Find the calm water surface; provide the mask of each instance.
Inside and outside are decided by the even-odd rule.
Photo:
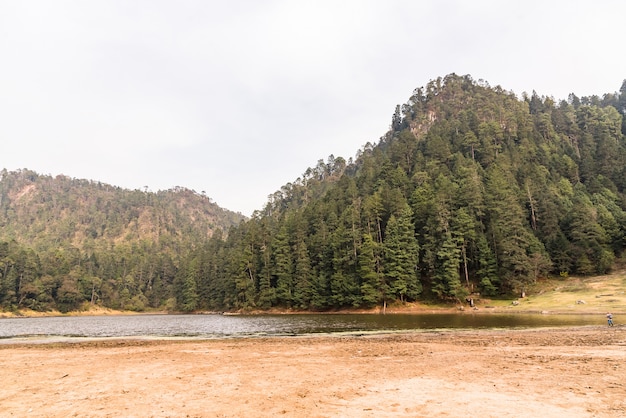
[[[298,315],[150,315],[20,318],[0,318],[0,343],[16,339],[30,338],[77,337],[91,338],[106,337],[156,337],[215,338],[298,335],[328,333],[364,333],[448,329],[523,328],[592,325],[604,325],[604,316],[597,315],[483,314],[392,314],[387,315],[333,314],[304,314]]]

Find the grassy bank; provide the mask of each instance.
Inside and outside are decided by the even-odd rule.
[[[496,308],[514,311],[541,311],[571,313],[588,313],[593,314],[607,312],[617,312],[626,313],[626,271],[621,271],[609,275],[583,278],[576,277],[545,279],[539,281],[530,287],[525,298],[520,298],[513,301],[494,300],[488,303]]]

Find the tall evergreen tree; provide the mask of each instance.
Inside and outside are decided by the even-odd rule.
[[[417,271],[419,252],[418,244],[415,238],[414,227],[411,220],[412,213],[407,203],[405,206],[398,214],[398,216],[392,215],[388,223],[384,240],[384,266],[383,270],[386,282],[388,283],[390,293],[402,301],[411,300],[415,300],[422,291],[421,285],[418,280]]]
[[[387,301],[389,298],[388,294],[389,290],[380,271],[381,269],[380,250],[370,234],[363,234],[363,239],[358,258],[358,268],[357,272],[361,282],[360,287],[361,298],[363,306],[368,307],[373,307],[383,300]]]

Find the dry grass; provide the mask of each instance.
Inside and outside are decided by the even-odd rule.
[[[548,311],[553,312],[578,313],[626,312],[626,270],[609,275],[585,278],[579,277],[544,279],[539,281],[528,289],[526,297],[513,300],[495,300],[489,301],[489,305],[499,308],[505,308],[514,311]]]

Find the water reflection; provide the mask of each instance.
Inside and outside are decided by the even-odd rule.
[[[551,327],[589,325],[602,325],[605,318],[592,315],[490,314],[392,314],[388,315],[332,314],[304,314],[298,315],[156,315],[14,318],[0,319],[0,338],[30,337],[34,336],[89,337],[194,337],[210,338],[239,337],[267,335],[298,335],[320,333],[361,333],[410,330],[453,329],[518,328]]]

